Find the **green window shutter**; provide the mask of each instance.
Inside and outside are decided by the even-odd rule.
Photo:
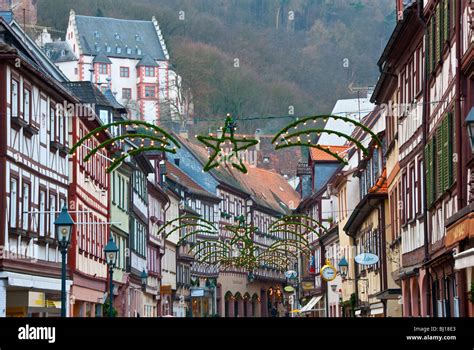
[[[449,152],[449,139],[448,132],[449,134],[448,121],[448,116],[446,115],[441,124],[442,134],[443,149],[442,150],[442,170],[443,174],[442,175],[443,180],[442,187],[444,193],[449,187],[449,164],[451,156]]]
[[[436,158],[434,160],[434,168],[436,184],[435,188],[436,192],[436,198],[440,198],[443,193],[443,177],[444,173],[443,168],[443,137],[442,128],[440,125],[436,131],[435,144],[435,151],[434,153]]]
[[[451,15],[450,10],[449,0],[444,0],[443,4],[444,6],[443,17],[444,35],[444,41],[446,41],[450,39],[450,24],[451,26],[450,15]]]
[[[432,141],[429,141],[425,147],[425,153],[424,160],[426,169],[425,172],[426,189],[427,207],[430,207],[433,201],[433,193],[432,189],[433,185],[432,178],[433,174],[432,153]]]
[[[435,50],[436,46],[436,39],[435,41],[436,35],[436,24],[434,19],[433,18],[431,22],[430,39],[430,47],[431,67],[431,71],[429,72],[433,72],[435,68],[436,64],[436,54]]]
[[[441,16],[441,9],[439,3],[436,9],[436,24],[435,43],[436,55],[436,63],[440,62],[441,56],[441,35],[442,31],[441,29],[442,25]]]
[[[447,129],[448,159],[448,187],[451,187],[454,183],[455,176],[455,172],[456,168],[454,166],[454,149],[455,140],[454,136],[453,113],[449,112],[446,119]]]

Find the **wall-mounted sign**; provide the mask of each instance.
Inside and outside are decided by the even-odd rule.
[[[329,282],[335,279],[337,275],[337,270],[331,265],[329,261],[326,261],[326,265],[325,265],[321,268],[320,272],[322,279],[326,281],[327,282]]]
[[[304,281],[306,282],[302,282],[302,286],[303,290],[310,290],[314,288],[314,282],[310,282]]]
[[[290,293],[294,292],[295,289],[291,286],[287,286],[285,287],[284,288],[285,292]]]
[[[379,262],[379,258],[377,255],[370,253],[363,253],[358,255],[354,258],[355,262],[361,265],[373,265]]]
[[[301,176],[310,175],[312,174],[311,168],[308,164],[307,162],[299,162],[297,166],[297,176]]]
[[[293,270],[290,270],[285,272],[285,277],[288,279],[295,279],[297,276],[297,272]]]

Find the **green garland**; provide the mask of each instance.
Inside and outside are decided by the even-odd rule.
[[[116,169],[127,157],[136,155],[144,152],[155,151],[172,153],[176,153],[176,149],[180,147],[178,141],[171,135],[161,128],[153,124],[143,121],[131,120],[110,123],[99,127],[93,130],[79,140],[71,149],[69,153],[70,155],[74,155],[77,149],[87,140],[93,137],[97,134],[105,131],[112,127],[121,126],[143,126],[146,130],[150,129],[152,130],[152,134],[143,133],[122,135],[108,139],[100,144],[89,152],[84,158],[85,162],[89,161],[91,157],[101,149],[105,148],[109,145],[118,141],[129,139],[141,138],[150,140],[154,143],[155,141],[160,142],[161,147],[156,147],[154,146],[137,148],[132,150],[118,158],[113,160],[111,165],[107,169],[107,173],[109,173]],[[168,148],[165,146],[170,146],[172,143],[174,148]],[[154,136],[160,134],[163,136]]]
[[[347,160],[341,157],[336,153],[327,148],[320,145],[314,144],[309,139],[306,143],[301,140],[301,135],[309,135],[313,133],[319,134],[323,133],[336,135],[344,138],[353,143],[367,156],[369,155],[369,150],[360,142],[351,136],[334,130],[318,129],[304,129],[300,131],[289,134],[289,130],[293,128],[296,129],[300,126],[305,126],[310,122],[316,123],[321,119],[325,121],[329,119],[340,120],[350,123],[360,128],[370,135],[374,141],[378,146],[382,147],[382,142],[375,133],[366,126],[361,123],[346,117],[329,115],[319,115],[301,119],[290,124],[277,133],[272,140],[272,144],[276,145],[275,149],[279,150],[295,146],[315,148],[320,150],[330,155],[340,162],[348,164]],[[278,144],[279,140],[287,143],[284,144]],[[292,138],[297,138],[297,141],[291,141]]]
[[[222,134],[220,137],[197,135],[196,138],[207,147],[211,148],[213,152],[212,152],[207,163],[204,167],[204,171],[209,171],[214,168],[219,167],[220,162],[217,158],[222,155],[221,146],[228,141],[231,143],[233,152],[235,157],[238,157],[238,152],[245,150],[259,143],[259,141],[254,139],[247,139],[246,137],[240,138],[235,138],[235,123],[230,115],[227,115],[224,126],[222,129]],[[238,158],[238,162],[232,161],[231,165],[235,168],[243,173],[247,173],[248,171],[242,160]],[[231,135],[226,135],[228,130]],[[227,162],[226,158],[223,162]],[[224,155],[225,158],[228,155]]]

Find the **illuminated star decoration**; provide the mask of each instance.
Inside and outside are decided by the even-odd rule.
[[[219,137],[198,135],[195,137],[203,144],[212,149],[212,151],[208,163],[204,166],[204,171],[209,171],[214,168],[218,167],[222,163],[230,163],[235,168],[243,173],[247,173],[247,169],[242,160],[239,156],[239,152],[247,149],[257,144],[260,141],[253,139],[247,139],[245,136],[241,138],[236,138],[235,135],[236,124],[231,116],[228,114],[225,121],[225,126],[221,129],[223,134]],[[231,151],[227,155],[222,147],[227,145],[228,141],[231,146]]]

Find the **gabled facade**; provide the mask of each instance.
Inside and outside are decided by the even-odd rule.
[[[378,64],[382,72],[372,98],[382,110],[382,116],[386,121],[386,137],[387,151],[386,156],[387,182],[391,224],[389,228],[390,235],[387,241],[388,250],[394,258],[387,262],[393,266],[389,269],[395,272],[397,284],[402,288],[403,298],[403,315],[407,317],[426,315],[426,309],[422,309],[422,305],[426,305],[426,295],[421,288],[427,277],[425,271],[421,268],[425,257],[424,187],[423,124],[425,49],[423,24],[418,15],[421,10],[416,2],[404,10]]]
[[[94,317],[102,315],[102,306],[107,288],[107,281],[108,271],[105,259],[104,249],[110,234],[110,176],[106,171],[109,160],[109,152],[105,149],[101,149],[86,162],[84,158],[93,149],[111,136],[104,131],[94,135],[86,141],[84,146],[81,146],[69,160],[70,171],[69,202],[69,209],[75,211],[71,215],[76,223],[75,230],[71,243],[71,252],[69,256],[69,263],[73,276],[72,299],[72,315],[78,317]],[[75,118],[68,118],[72,137],[71,144],[75,144],[86,135],[103,124],[100,118],[109,119],[113,118],[114,110],[103,94],[91,82],[69,82],[64,84],[69,91],[85,106],[90,106],[90,108],[82,108],[82,113]]]
[[[425,131],[426,187],[428,243],[425,266],[429,277],[427,281],[430,300],[427,309],[427,314],[436,317],[448,317],[459,316],[464,313],[462,305],[465,299],[461,297],[463,281],[461,275],[454,271],[454,262],[452,250],[446,248],[446,221],[466,204],[466,169],[461,166],[466,153],[463,148],[466,130],[462,128],[461,107],[462,90],[460,64],[460,51],[462,46],[460,13],[462,9],[461,2],[443,1],[430,1],[424,3],[423,16],[427,26],[425,34],[426,42],[426,108],[424,118]]]
[[[0,171],[0,225],[1,229],[0,244],[4,249],[0,263],[0,316],[58,316],[60,312],[59,292],[61,288],[61,255],[56,244],[54,222],[58,211],[68,203],[69,174],[67,152],[70,142],[68,138],[69,128],[67,120],[76,117],[67,113],[57,113],[56,104],[77,103],[76,99],[61,86],[49,69],[35,45],[26,45],[23,40],[24,34],[15,22],[8,24],[0,17],[0,98],[1,102]],[[69,295],[71,281],[68,273],[67,290]]]

